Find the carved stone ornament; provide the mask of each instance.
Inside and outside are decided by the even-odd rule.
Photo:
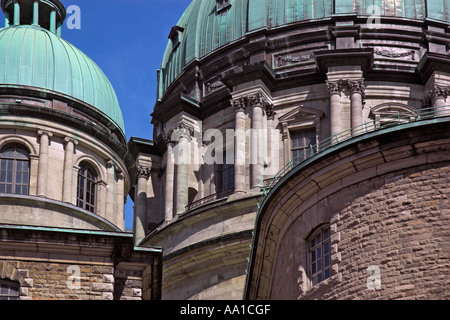
[[[383,50],[374,49],[374,54],[385,57],[390,58],[399,58],[411,56],[411,60],[415,61],[415,52],[416,51],[412,50],[405,52],[393,52],[385,49]]]
[[[254,95],[250,96],[249,101],[250,106],[253,107],[264,107],[269,104],[267,99],[264,96],[260,90],[259,92]]]
[[[341,95],[342,91],[342,85],[343,81],[341,80],[337,80],[339,81],[328,81],[326,82],[328,90],[329,90],[330,95],[336,94]]]
[[[274,120],[276,113],[274,110],[274,105],[272,104],[267,104],[266,109],[267,119],[270,120]]]
[[[310,53],[312,54],[299,56],[285,55],[279,55],[275,57],[274,61],[275,67],[281,67],[288,66],[294,64],[311,60],[314,58],[314,54]]]
[[[349,81],[348,84],[349,90],[351,94],[357,93],[361,94],[364,98],[365,94],[365,88],[363,80],[358,80],[360,81]]]
[[[248,100],[247,96],[243,96],[239,98],[233,100],[232,104],[236,112],[245,112],[246,107],[248,102]]]
[[[446,87],[435,84],[434,84],[432,88],[428,91],[428,97],[429,97],[434,100],[441,98],[442,99],[447,99],[448,95],[450,91],[450,87]]]
[[[137,177],[138,179],[143,178],[145,178],[147,181],[149,178],[151,173],[151,169],[149,168],[142,167],[138,167],[137,169],[138,173]]]

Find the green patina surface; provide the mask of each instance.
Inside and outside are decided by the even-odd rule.
[[[77,48],[48,30],[36,26],[26,25],[19,25],[0,30],[0,86],[30,86],[64,94],[82,101],[94,107],[101,112],[115,124],[125,134],[123,117],[116,94],[111,84],[98,65]]]
[[[335,14],[350,14],[355,13],[361,16],[370,16],[376,14],[418,20],[423,20],[427,18],[450,22],[450,0],[229,0],[229,5],[220,11],[217,7],[218,0],[193,0],[177,24],[183,30],[179,32],[179,43],[174,47],[173,42],[169,41],[162,63],[158,80],[158,98],[162,97],[167,89],[182,72],[183,68],[193,60],[202,58],[222,46],[242,38],[246,34],[262,28],[270,29],[304,20],[315,20],[328,18]]]

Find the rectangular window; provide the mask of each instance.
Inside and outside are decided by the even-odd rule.
[[[316,139],[316,134],[315,130],[309,130],[305,131],[292,132],[290,135],[291,139],[291,145],[292,159],[294,163],[298,163],[305,159],[311,155],[311,146],[315,146],[317,144]]]
[[[325,227],[314,233],[312,237],[309,241],[309,277],[313,286],[330,277],[331,275],[331,264],[330,241],[330,231],[329,227]]]
[[[234,191],[235,184],[234,183],[234,164],[227,164],[226,161],[226,157],[224,153],[223,160],[223,164],[218,165],[218,171],[219,181],[218,192],[216,193],[220,193],[230,191]]]

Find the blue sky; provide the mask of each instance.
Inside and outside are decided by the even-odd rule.
[[[178,21],[192,0],[60,0],[65,6],[76,5],[81,9],[81,29],[69,30],[65,24],[62,29],[62,37],[80,49],[98,64],[113,85],[119,100],[124,118],[127,140],[133,136],[152,139],[152,128],[150,124],[150,117],[156,98],[156,71],[160,66],[167,43],[170,30]],[[129,198],[126,208],[126,228],[132,228],[132,202]]]

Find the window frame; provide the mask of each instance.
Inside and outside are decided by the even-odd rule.
[[[315,127],[311,127],[313,128],[309,128],[300,130],[290,130],[289,134],[290,138],[291,146],[290,154],[291,158],[293,161],[300,158],[301,153],[303,150],[303,159],[305,159],[308,154],[308,150],[310,150],[310,146],[312,145],[313,146],[317,145],[317,132]],[[292,138],[297,135],[301,135],[301,139],[302,141],[303,147],[294,147],[294,141],[301,140]],[[306,145],[306,141],[309,137],[310,138],[312,143],[308,145]],[[307,136],[307,134],[311,134],[311,136]],[[296,155],[296,152],[298,152],[298,155]]]
[[[11,170],[8,170],[8,162],[6,162],[6,173],[11,172],[12,176],[11,177],[12,181],[10,183],[7,181],[0,181],[0,189],[3,185],[5,187],[5,191],[0,193],[6,194],[25,195],[29,195],[30,193],[31,160],[30,153],[28,149],[22,145],[17,143],[11,143],[13,144],[8,144],[1,149],[0,154],[0,176],[3,171],[2,169],[4,161],[13,161]],[[14,155],[12,158],[3,156],[5,152],[10,149],[14,149]],[[19,162],[23,164],[26,163],[27,171],[23,171],[24,169],[22,166],[22,171],[18,172],[18,164]],[[26,159],[18,158],[18,150],[25,152]],[[19,173],[22,174],[22,180],[21,184],[17,182],[17,176]],[[7,192],[7,188],[10,184],[11,188],[11,192]],[[18,187],[21,189],[21,193],[16,191]],[[26,192],[23,192],[23,188],[26,188]],[[26,183],[22,183],[25,179]],[[25,178],[23,175],[26,174]]]
[[[331,241],[330,226],[326,224],[317,227],[307,239],[307,272],[309,281],[311,287],[315,286],[332,277],[331,262]],[[320,271],[318,266],[320,262]],[[319,236],[319,241],[316,241]],[[328,265],[325,264],[328,260]]]
[[[218,188],[217,193],[229,192],[233,192],[235,189],[235,168],[234,164],[227,164],[226,161],[226,154],[224,149],[223,156],[223,162],[222,164],[218,164],[217,168],[218,178]],[[227,182],[225,185],[224,180],[225,174],[227,178]]]
[[[20,298],[20,284],[12,281],[1,279],[0,280],[0,301],[5,300],[19,300]],[[11,290],[12,286],[15,290],[15,295],[11,294]],[[6,294],[2,292],[4,292],[6,287],[9,287],[6,289],[7,293]]]
[[[97,201],[98,193],[97,188],[98,180],[98,176],[94,168],[89,163],[83,162],[79,165],[79,169],[77,175],[77,196],[76,201],[77,207],[95,214],[97,211]],[[82,170],[84,170],[85,174],[82,174]],[[87,200],[89,194],[90,201]],[[82,182],[83,186],[79,187]],[[82,192],[82,197],[79,196]],[[90,174],[90,176],[87,175]]]

